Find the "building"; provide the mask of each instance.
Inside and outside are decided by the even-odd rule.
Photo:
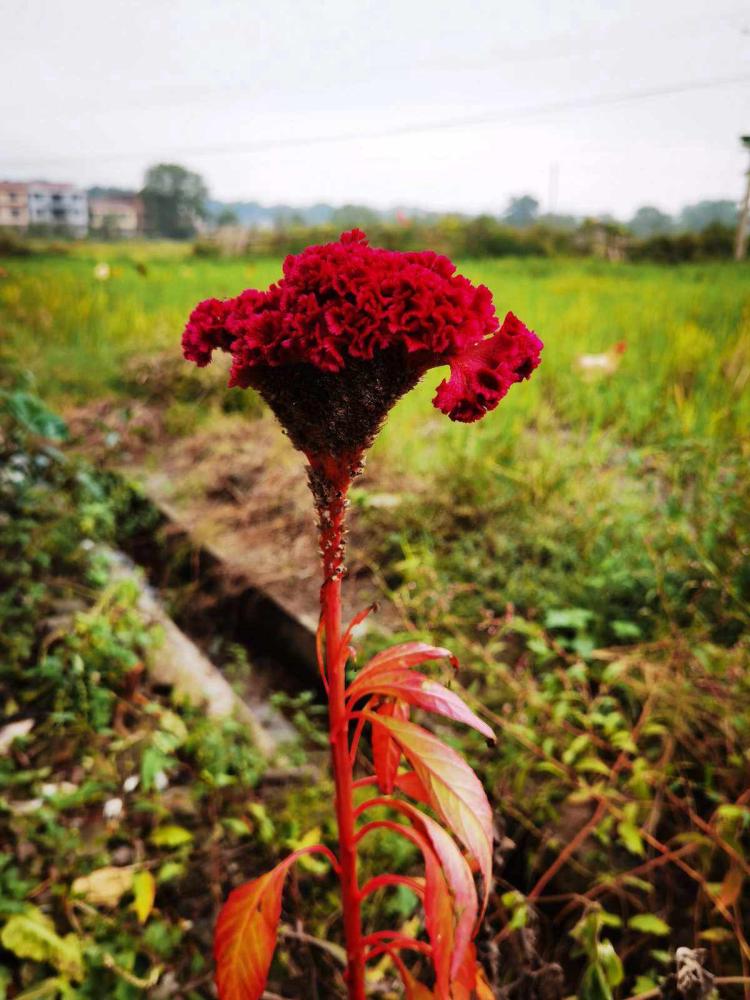
[[[69,184],[41,182],[29,182],[28,187],[28,201],[29,225],[64,229],[78,236],[86,235],[88,228],[88,198],[84,191]]]
[[[108,237],[133,237],[143,233],[143,203],[137,195],[125,195],[111,196],[97,195],[89,197],[89,223],[92,233]]]
[[[5,181],[0,181],[0,228],[11,228],[24,230],[28,227],[29,221],[27,184]]]

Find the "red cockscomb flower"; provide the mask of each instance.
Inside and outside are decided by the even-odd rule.
[[[449,258],[432,252],[399,252],[369,247],[364,233],[356,229],[330,244],[310,247],[284,261],[282,279],[265,291],[248,290],[227,301],[212,299],[200,303],[192,313],[183,336],[184,357],[203,367],[217,348],[232,353],[231,386],[254,387],[266,397],[299,447],[308,452],[352,450],[357,430],[337,449],[329,433],[321,440],[309,440],[309,434],[289,425],[293,400],[280,398],[294,391],[325,407],[325,396],[369,409],[360,429],[366,446],[388,408],[430,368],[448,364],[452,374],[438,386],[433,404],[452,419],[471,423],[496,407],[512,384],[528,377],[540,362],[541,341],[510,312],[499,325],[489,289],[457,274]],[[381,398],[381,408],[373,397],[364,402],[351,392],[351,382],[362,382],[362,391]],[[318,393],[312,388],[310,366],[320,373]],[[309,406],[303,419],[308,422],[316,418]],[[346,376],[349,392],[342,391],[341,375]],[[374,384],[367,390],[368,368]]]

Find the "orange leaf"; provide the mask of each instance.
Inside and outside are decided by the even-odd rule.
[[[415,671],[400,667],[383,666],[377,669],[368,669],[364,677],[357,677],[350,686],[347,693],[348,698],[355,700],[367,695],[378,694],[399,699],[421,709],[435,713],[473,727],[488,739],[494,742],[495,738],[493,730],[469,708],[458,695],[441,684]]]
[[[214,954],[216,965],[216,983],[220,1000],[258,1000],[264,991],[276,942],[281,909],[282,889],[289,865],[286,861],[270,872],[232,892],[220,913],[214,938]]]
[[[477,968],[475,948],[472,943],[465,952],[462,963],[454,975],[452,983],[452,1000],[474,1000],[477,977]]]
[[[216,984],[220,1000],[258,1000],[263,994],[276,943],[284,882],[289,868],[301,855],[322,852],[331,857],[329,851],[318,844],[295,851],[269,872],[231,892],[219,915],[214,936],[214,955],[216,966]]]
[[[476,995],[476,1000],[495,1000],[495,994],[487,980],[484,971],[481,966],[477,962],[476,975],[476,983],[475,987]]]
[[[425,888],[424,899],[425,925],[432,947],[432,959],[435,971],[435,1000],[450,1000],[450,976],[451,958],[453,951],[453,908],[445,876],[435,852],[426,843],[422,846],[425,865]]]
[[[435,995],[430,989],[419,982],[414,978],[405,966],[401,966],[399,970],[405,987],[405,1000],[435,1000]]]
[[[410,722],[366,711],[365,715],[375,728],[385,728],[401,747],[429,796],[430,804],[461,841],[478,864],[484,883],[484,911],[489,890],[492,867],[492,811],[480,781],[459,754],[425,729]]]
[[[461,967],[452,983],[452,1000],[495,1000],[494,993],[486,979],[484,971],[476,958],[476,950],[472,943],[467,950]]]
[[[402,755],[399,745],[391,736],[387,730],[378,727],[372,731],[372,749],[375,772],[380,790],[385,794],[389,794],[393,792],[399,764]],[[402,720],[408,719],[409,709],[407,705],[389,700],[377,709],[377,714],[381,716],[396,717]]]
[[[744,874],[741,868],[736,864],[732,864],[722,883],[718,898],[726,907],[730,907],[734,906],[740,896],[744,879]]]

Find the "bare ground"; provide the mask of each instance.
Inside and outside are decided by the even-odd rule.
[[[149,497],[200,544],[209,546],[226,564],[228,575],[239,577],[268,594],[311,629],[316,628],[319,584],[319,562],[315,524],[303,457],[294,450],[269,413],[252,418],[244,414],[218,414],[192,433],[176,437],[166,425],[165,412],[159,403],[100,401],[70,410],[66,415],[76,448],[89,458],[106,464],[142,485]],[[365,536],[358,532],[355,518],[349,542],[348,577],[344,590],[345,611],[349,616],[384,596],[367,561]],[[386,604],[378,611],[378,626],[385,629],[403,627],[395,609]],[[367,485],[366,473],[359,485]]]

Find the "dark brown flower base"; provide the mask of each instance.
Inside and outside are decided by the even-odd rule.
[[[304,452],[312,461],[315,456],[328,456],[337,459],[360,455],[370,446],[386,415],[395,402],[418,382],[424,370],[402,347],[377,352],[371,360],[348,359],[345,367],[338,373],[325,372],[307,363],[277,367],[259,366],[253,370],[252,385],[261,394],[285,429],[295,447]]]

